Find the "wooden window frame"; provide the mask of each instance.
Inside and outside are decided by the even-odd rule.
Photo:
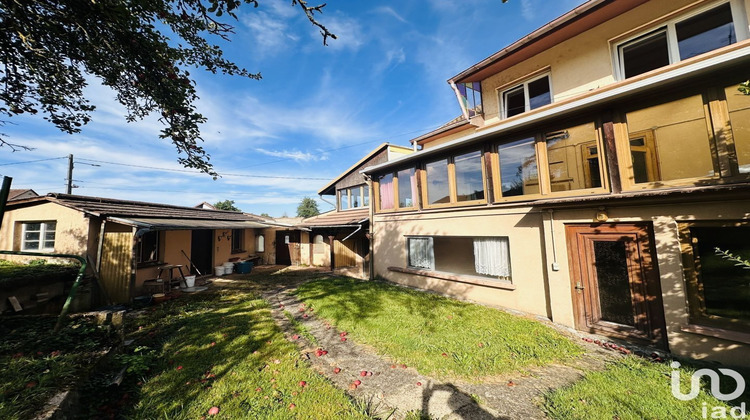
[[[493,203],[531,201],[554,197],[566,197],[607,193],[610,189],[608,174],[609,169],[605,157],[606,149],[602,132],[603,124],[599,118],[570,120],[557,124],[549,129],[537,130],[533,136],[539,186],[539,193],[506,197],[502,196],[502,182],[500,168],[500,147],[504,144],[532,137],[531,135],[521,135],[506,139],[501,143],[495,143],[492,148],[493,198]],[[595,144],[599,153],[599,163],[601,182],[601,187],[584,188],[564,191],[552,192],[547,149],[547,140],[545,135],[555,131],[560,131],[560,127],[565,130],[570,127],[589,123],[593,124],[595,133]],[[584,169],[584,181],[586,178],[587,165]]]
[[[726,83],[712,83],[712,86],[702,86],[668,95],[668,100],[660,98],[643,102],[638,106],[632,105],[624,108],[615,115],[614,122],[615,139],[618,151],[617,156],[623,190],[632,191],[691,186],[708,183],[717,185],[745,181],[750,181],[750,173],[740,174],[733,132],[725,128],[731,125],[727,101],[724,92]],[[632,139],[648,134],[646,130],[630,133],[627,124],[627,113],[685,99],[689,97],[698,95],[702,97],[704,118],[708,135],[708,144],[713,165],[713,175],[669,180],[656,179],[650,182],[636,183],[634,177],[630,143]],[[658,142],[651,133],[651,144],[645,147],[653,154],[651,163],[654,167],[654,174],[660,175],[658,164]]]
[[[363,188],[362,184],[357,186],[342,188],[337,191],[337,207],[338,211],[344,211],[355,210],[367,207],[364,203],[364,197]],[[352,198],[355,194],[354,191],[358,189],[359,190],[360,206],[356,207],[352,207]],[[341,209],[341,202],[342,194],[346,194],[347,209]]]
[[[750,221],[740,220],[732,221],[700,221],[678,222],[678,231],[686,288],[686,298],[688,309],[689,321],[692,326],[709,328],[720,333],[724,330],[726,337],[719,337],[733,340],[733,333],[743,333],[750,329],[750,322],[722,317],[705,313],[705,304],[703,294],[703,287],[698,275],[696,264],[697,259],[694,253],[690,228],[697,227],[750,227]],[[718,337],[723,334],[713,335]]]
[[[418,175],[420,176],[419,181],[422,185],[421,192],[422,207],[426,209],[431,209],[452,207],[471,206],[484,204],[488,204],[488,175],[486,166],[486,155],[484,147],[472,147],[459,150],[448,156],[437,159],[430,160],[421,165]],[[484,195],[484,199],[461,201],[457,201],[456,176],[454,158],[475,151],[479,152]],[[430,204],[428,198],[427,176],[426,165],[433,162],[441,161],[442,160],[447,160],[449,192],[449,203]]]
[[[412,197],[413,206],[403,207],[399,207],[398,186],[398,172],[414,168],[414,176],[417,183],[420,172],[419,168],[408,166],[390,171],[373,178],[373,193],[375,197],[375,211],[378,213],[388,213],[419,210],[419,189],[418,187],[416,196]],[[394,207],[390,209],[382,209],[381,204],[379,182],[379,178],[388,174],[392,174],[393,178],[393,191]]]

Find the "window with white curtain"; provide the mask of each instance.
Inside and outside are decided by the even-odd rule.
[[[503,278],[504,279],[510,279],[511,275],[508,237],[489,237],[487,238],[475,238],[473,242],[474,254],[474,262],[475,270],[477,274]]]
[[[408,259],[408,267],[413,269],[428,270],[457,275],[472,276],[478,276],[501,281],[510,281],[512,277],[508,237],[470,237],[448,236],[436,236],[432,237],[407,237]]]
[[[408,238],[408,263],[409,267],[413,268],[434,270],[435,264],[433,246],[433,237],[416,237],[414,238]]]

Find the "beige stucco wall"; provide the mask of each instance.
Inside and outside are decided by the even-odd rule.
[[[499,122],[499,96],[498,88],[510,88],[523,81],[529,75],[546,67],[550,68],[553,103],[570,98],[577,95],[615,82],[612,54],[610,40],[649,22],[694,2],[694,0],[674,0],[670,1],[651,1],[555,46],[531,58],[482,81],[482,95],[485,117],[488,124]],[[750,8],[746,3],[745,10]]]
[[[91,256],[92,262],[96,257],[96,249],[95,242],[91,243],[89,239],[89,231],[90,219],[84,217],[84,213],[53,203],[44,203],[28,207],[8,209],[5,213],[0,231],[0,249],[17,251],[21,251],[22,223],[27,222],[42,222],[57,221],[54,252],[79,255],[85,257],[87,253]],[[0,258],[18,261],[27,261],[35,257],[28,257],[7,255]],[[98,233],[98,223],[96,229]]]
[[[593,223],[599,204],[589,208],[570,210],[555,210],[551,217],[549,212],[524,208],[511,210],[485,209],[403,215],[376,215],[374,225],[375,273],[392,281],[408,285],[432,290],[489,305],[514,309],[548,317],[559,324],[574,327],[571,278],[565,228],[567,224]],[[750,350],[750,345],[681,331],[681,327],[688,324],[688,311],[677,223],[689,221],[750,220],[750,200],[719,200],[709,203],[654,204],[623,207],[605,206],[611,222],[650,222],[653,226],[657,261],[659,270],[669,345],[673,353],[698,359],[710,359],[732,364],[748,364],[746,356]],[[463,283],[389,271],[388,266],[407,267],[406,235],[509,236],[513,284],[516,290],[502,290]],[[559,270],[553,272],[552,265],[556,254]]]
[[[447,294],[489,305],[506,307],[544,316],[549,316],[545,286],[545,265],[543,261],[543,240],[540,223],[542,214],[533,212],[528,208],[509,210],[489,209],[423,214],[375,216],[374,233],[375,274],[397,282],[417,287],[431,289]],[[512,283],[516,289],[508,290],[388,271],[388,266],[407,267],[406,239],[405,235],[484,236],[505,236],[509,237],[512,272]]]
[[[466,128],[456,133],[444,136],[426,143],[423,146],[423,150],[425,150],[450,141],[471,134],[476,131],[476,127],[472,125],[467,125]]]

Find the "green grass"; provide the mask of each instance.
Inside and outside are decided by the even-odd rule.
[[[94,320],[79,317],[64,325],[58,333],[52,333],[57,318],[53,316],[0,319],[0,372],[0,419],[22,419],[31,418],[55,393],[75,384],[78,378],[90,365],[96,354],[109,347],[115,340],[113,331],[108,326],[98,326]]]
[[[307,328],[303,325],[295,318],[293,314],[287,311],[284,311],[284,315],[290,323],[295,332],[299,335],[307,339],[311,344],[316,345],[318,342],[314,335],[311,334]]]
[[[355,342],[371,345],[382,354],[390,356],[395,362],[415,367],[420,373],[445,378],[455,377],[473,380],[568,359],[582,353],[582,349],[569,339],[539,322],[485,307],[375,281],[367,282],[344,278],[321,278],[302,284],[295,293],[301,300],[314,307],[317,315],[331,321],[339,330],[346,331]]]
[[[197,419],[207,415],[211,407],[219,407],[219,414],[210,418],[221,419],[250,418],[278,419],[299,418],[303,419],[366,418],[347,396],[303,362],[295,345],[286,339],[271,318],[268,303],[242,290],[226,290],[219,293],[203,294],[163,305],[154,312],[138,319],[134,335],[141,349],[150,348],[154,352],[150,355],[142,350],[144,357],[153,358],[149,371],[145,373],[133,408],[124,415],[133,418]],[[306,381],[306,386],[301,386],[300,381]]]
[[[556,390],[546,395],[544,407],[549,417],[562,420],[600,420],[681,419],[702,419],[702,403],[707,403],[708,407],[721,406],[729,406],[703,391],[693,401],[680,401],[672,396],[670,377],[672,370],[668,362],[654,363],[634,356],[630,356],[610,364],[605,370],[586,374],[583,379],[568,387]],[[681,367],[682,391],[687,392],[690,388],[689,379],[693,369]],[[708,414],[710,419],[711,413],[709,409]]]

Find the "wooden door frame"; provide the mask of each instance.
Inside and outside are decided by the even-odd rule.
[[[576,329],[592,333],[596,333],[655,346],[664,349],[668,348],[659,272],[656,260],[652,223],[598,223],[596,224],[576,224],[566,225],[566,235],[570,268],[571,294]],[[603,324],[594,325],[587,310],[595,308],[593,300],[598,294],[598,289],[588,292],[577,289],[577,285],[585,285],[587,279],[595,278],[592,265],[585,263],[589,261],[590,243],[597,237],[615,239],[617,235],[630,237],[632,239],[630,252],[638,252],[639,262],[628,259],[629,276],[636,276],[639,280],[635,285],[631,282],[631,293],[633,293],[633,308],[636,314],[641,316],[636,318],[634,328],[626,328],[603,320]],[[640,293],[646,293],[641,299],[637,299]]]

